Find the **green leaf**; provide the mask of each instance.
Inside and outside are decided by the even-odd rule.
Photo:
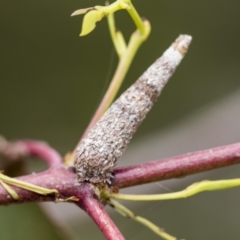
[[[109,5],[107,3],[107,6],[98,6],[82,9],[77,10],[71,14],[71,16],[82,15],[80,14],[85,14],[83,21],[82,28],[82,32],[81,30],[80,36],[83,36],[88,34],[92,31],[93,31],[96,26],[96,22],[100,21],[103,17],[115,12],[116,11],[124,9],[128,9],[127,10],[131,9],[130,4],[125,2],[126,0],[118,0],[113,3]]]
[[[88,34],[92,31],[93,31],[96,26],[96,22],[100,21],[105,15],[104,15],[102,11],[97,10],[93,10],[88,12],[87,12],[85,16],[84,17],[82,26],[82,30],[80,34],[80,36],[83,36]]]

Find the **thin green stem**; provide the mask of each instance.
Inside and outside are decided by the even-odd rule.
[[[15,192],[17,191],[15,191],[5,183],[1,180],[0,181],[0,186],[1,184],[4,188],[14,200],[18,200],[19,198],[18,194]]]
[[[166,240],[176,240],[176,238],[163,231],[163,230],[148,220],[142,217],[137,215],[124,206],[118,202],[113,200],[111,200],[111,206],[113,206],[115,210],[119,212],[122,215],[131,218],[131,219],[136,221],[140,223],[145,226],[151,230],[159,236]]]
[[[108,22],[108,26],[109,26],[110,33],[114,46],[119,58],[121,58],[124,53],[126,50],[127,46],[123,36],[121,32],[116,29],[115,24],[114,14],[112,13],[110,14],[109,14],[107,18]]]
[[[114,99],[125,77],[128,70],[137,51],[140,46],[145,39],[145,35],[143,39],[143,36],[138,32],[140,31],[135,31],[137,32],[134,32],[131,38],[128,46],[125,52],[122,56],[120,60],[112,80],[106,93],[95,114],[90,123],[83,136],[84,138],[88,132],[95,124],[100,118],[108,108]]]
[[[104,192],[103,195],[108,198],[112,198],[124,200],[135,201],[151,201],[166,200],[175,199],[186,198],[201,192],[206,191],[213,191],[226,189],[240,186],[240,179],[231,179],[229,180],[207,181],[207,180],[195,183],[191,185],[185,189],[181,191],[173,193],[160,194],[148,195],[138,195],[118,194],[114,194],[110,193],[110,194]]]
[[[100,104],[91,121],[84,133],[82,138],[84,138],[89,131],[95,124],[109,107],[116,95],[124,79],[129,68],[133,58],[138,48],[132,41],[132,44],[128,46],[128,47],[125,53],[120,60],[110,85],[109,86],[105,95]]]
[[[130,7],[128,8],[127,9],[128,12],[132,18],[137,28],[140,32],[140,33],[144,35],[145,33],[145,27],[143,21],[136,10],[131,1],[129,1],[131,0],[127,1]]]

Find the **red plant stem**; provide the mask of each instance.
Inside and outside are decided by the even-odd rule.
[[[95,196],[90,184],[86,183],[76,186],[76,174],[69,171],[62,167],[58,168],[50,169],[46,171],[36,174],[26,176],[18,177],[17,179],[43,187],[52,189],[56,189],[60,192],[60,197],[63,199],[73,196],[77,197],[80,201],[75,203],[84,210],[94,221],[103,233],[107,240],[124,240],[124,238],[114,223],[108,215],[103,206]],[[11,198],[4,188],[0,184],[0,205],[6,205],[12,203],[17,203],[38,201],[57,201],[56,196],[52,194],[45,196],[40,195],[23,189],[12,186],[10,187],[15,190],[19,196],[19,200],[15,200]]]
[[[47,163],[50,168],[60,166],[62,163],[62,158],[58,152],[54,149],[45,143],[40,141],[26,140],[20,140],[22,141],[11,142],[7,142],[6,140],[4,147],[0,148],[3,155],[10,160],[14,160],[31,156],[32,157],[38,157],[42,159]]]
[[[16,179],[42,187],[53,189],[57,189],[59,192],[61,197],[63,198],[67,197],[74,196],[80,189],[73,185],[76,183],[76,175],[73,173],[67,170],[63,167],[59,167],[57,168],[51,168],[45,171],[39,173],[18,177]],[[0,185],[0,205],[6,205],[12,203],[32,202],[37,201],[39,202],[44,201],[56,201],[56,195],[52,194],[45,196],[38,194],[13,186],[9,185],[14,190],[15,190],[19,197],[19,200],[15,200],[11,198],[8,192]]]
[[[229,145],[202,151],[187,154],[163,160],[154,161],[136,165],[119,168],[115,170],[115,176],[113,185],[122,188],[148,183],[156,181],[185,176],[192,174],[235,164],[240,163],[240,143]],[[76,174],[66,169],[62,165],[62,167],[51,168],[46,171],[16,178],[17,179],[43,187],[53,189],[57,189],[62,197],[80,196],[81,188],[76,186]],[[0,205],[14,203],[30,201],[55,201],[55,196],[50,195],[46,196],[39,195],[17,187],[11,186],[21,198],[17,201],[11,198],[4,188],[0,184]]]
[[[89,189],[90,185],[87,183],[83,184],[81,184],[81,192],[80,198],[81,200],[77,203],[76,204],[82,208],[94,221],[104,235],[107,240],[123,240],[125,239],[108,214],[105,210],[104,207]]]
[[[159,160],[136,165],[118,168],[113,172],[116,174],[112,185],[122,188],[143,184],[161,180],[165,180],[167,179],[186,176],[192,174],[235,164],[240,163],[240,143],[224,146],[202,151],[190,153],[183,155],[163,160]]]
[[[127,167],[120,168],[115,170],[115,178],[113,184],[121,188],[162,180],[178,177],[186,176],[187,175],[230,165],[240,163],[240,143],[230,145],[202,151],[191,153],[184,155],[171,158],[164,160],[160,160]],[[84,210],[94,221],[108,240],[123,240],[124,238],[116,226],[105,211],[103,206],[96,197],[91,185],[88,183],[83,183],[79,185],[76,185],[76,174],[68,170],[60,165],[59,167],[51,168],[46,171],[16,178],[17,179],[43,187],[51,189],[57,189],[60,194],[60,198],[64,199],[73,196],[77,197],[79,201],[75,203]],[[17,193],[19,197],[19,200],[13,200],[6,190],[0,185],[0,205],[15,203],[39,201],[54,201],[58,200],[54,194],[43,196],[17,187],[11,186]]]
[[[46,161],[51,169],[51,167],[56,167],[62,164],[62,158],[60,154],[54,149],[45,143],[36,141],[24,141],[25,145],[26,146],[30,156],[34,156],[39,157]]]

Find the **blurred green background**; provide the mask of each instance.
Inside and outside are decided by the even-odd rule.
[[[47,141],[63,154],[72,149],[80,137],[104,93],[113,73],[117,62],[105,19],[98,24],[94,32],[85,37],[79,38],[82,16],[71,18],[70,14],[77,9],[98,5],[104,5],[104,1],[90,0],[69,1],[55,0],[27,0],[17,1],[1,1],[0,17],[0,134],[9,139],[38,139]],[[151,160],[197,150],[240,141],[240,132],[239,128],[240,116],[239,104],[240,74],[240,2],[235,0],[201,1],[188,0],[182,1],[162,0],[133,1],[140,14],[150,20],[152,27],[152,32],[147,42],[142,46],[120,91],[127,88],[175,39],[180,34],[189,34],[193,36],[193,41],[189,52],[153,109],[139,130],[120,164],[125,165],[135,162]],[[203,194],[190,199],[160,203],[141,204],[135,203],[127,204],[138,214],[143,215],[179,238],[199,240],[206,239],[211,240],[240,239],[239,222],[240,218],[238,189],[223,192]],[[103,239],[99,231],[83,212],[77,211],[76,207],[64,203],[60,207],[51,205],[22,204],[0,208],[0,240],[20,239]],[[154,184],[131,192],[161,192],[180,190],[190,182],[207,178],[212,179],[239,177],[239,166],[234,166],[205,174],[174,181],[166,181],[160,185]],[[135,223],[111,213],[127,239],[158,239],[154,234]],[[126,12],[116,13],[117,25],[128,37],[135,28]],[[49,221],[46,215],[51,215],[53,221]]]

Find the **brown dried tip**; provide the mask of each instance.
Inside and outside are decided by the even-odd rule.
[[[167,82],[184,56],[191,41],[191,36],[185,35],[180,35],[170,48],[166,50],[162,56],[154,62],[142,76],[116,100],[97,123],[89,132],[86,138],[82,140],[78,148],[74,164],[78,175],[78,180],[80,183],[86,181],[96,184],[111,184],[112,173],[117,163],[117,161],[123,153],[136,130],[149,111]]]

